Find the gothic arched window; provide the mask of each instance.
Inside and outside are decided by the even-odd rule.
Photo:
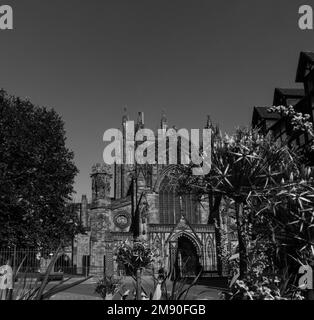
[[[199,208],[197,200],[193,193],[186,194],[181,196],[182,209],[180,203],[180,196],[176,193],[177,185],[170,183],[169,178],[165,177],[162,182],[159,189],[159,210],[160,224],[175,224],[179,222],[182,214],[192,224],[198,224],[200,219],[199,218]]]

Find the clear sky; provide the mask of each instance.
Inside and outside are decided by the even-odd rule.
[[[166,111],[170,125],[188,128],[201,128],[205,123],[207,114],[211,115],[213,121],[219,123],[223,131],[232,132],[236,126],[250,124],[253,105],[264,106],[272,104],[274,87],[296,87],[294,83],[299,51],[314,51],[314,31],[301,31],[298,27],[298,7],[303,4],[314,5],[314,1],[274,0],[203,1],[195,0],[52,0],[23,0],[13,1],[7,0],[0,3],[12,5],[14,12],[14,31],[0,31],[0,86],[12,94],[30,98],[33,103],[55,108],[64,118],[68,138],[67,144],[75,153],[75,161],[80,171],[75,184],[78,199],[84,194],[90,195],[91,184],[89,176],[92,164],[101,162],[104,145],[102,138],[105,129],[120,126],[124,105],[128,106],[130,117],[135,118],[138,111],[144,111],[146,125],[154,130],[158,125],[162,110]]]

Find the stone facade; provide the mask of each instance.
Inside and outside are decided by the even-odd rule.
[[[86,235],[78,235],[74,242],[74,250],[73,261],[78,270],[82,269],[92,274],[103,275],[104,271],[108,275],[116,274],[120,272],[114,260],[114,247],[121,241],[128,240],[133,241],[132,217],[136,203],[139,203],[138,220],[139,238],[147,240],[154,249],[158,250],[160,257],[155,266],[155,271],[162,267],[167,270],[174,265],[182,275],[191,276],[197,274],[201,267],[205,276],[213,276],[218,275],[218,260],[215,228],[214,224],[208,224],[209,218],[209,205],[207,201],[197,201],[193,193],[179,197],[176,192],[176,186],[169,179],[169,174],[175,169],[174,165],[155,165],[135,166],[128,165],[116,165],[111,167],[106,165],[95,165],[91,172],[92,197],[91,202],[87,204],[87,198],[83,195],[80,207],[80,216],[84,225],[88,230]],[[125,114],[122,121],[123,143],[127,143],[126,129],[128,118]],[[144,128],[144,116],[140,112],[136,128]],[[164,114],[161,121],[161,128],[167,128],[167,121]]]

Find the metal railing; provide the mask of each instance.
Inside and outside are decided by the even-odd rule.
[[[18,267],[20,273],[43,273],[46,271],[49,264],[55,252],[47,251],[42,251],[31,249],[5,249],[1,248],[0,251],[0,265],[4,265],[9,258],[11,261],[11,265],[16,271]],[[54,273],[62,272],[65,273],[73,273],[74,270],[71,257],[71,252],[62,252],[58,258],[56,262],[52,271]]]
[[[33,249],[5,248],[0,248],[0,266],[6,264],[7,260],[11,259],[11,265],[13,270],[17,270],[19,267],[18,277],[28,274],[30,278],[43,276],[47,269],[55,252],[46,250],[42,251]],[[76,263],[76,259],[73,260],[73,254],[71,250],[62,250],[59,254],[51,273],[51,278],[58,278],[58,275],[63,274],[63,275],[80,276],[98,275],[100,277],[104,275],[104,267],[91,265],[90,262],[89,256],[83,256],[85,257],[79,266]]]

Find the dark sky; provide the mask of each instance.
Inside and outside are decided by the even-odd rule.
[[[232,132],[236,126],[250,124],[253,105],[264,106],[272,104],[274,87],[293,87],[299,52],[314,50],[314,31],[302,31],[298,29],[298,7],[307,2],[288,0],[257,1],[251,0],[206,1],[190,0],[92,0],[84,1],[72,0],[60,1],[26,0],[0,2],[12,5],[14,12],[14,31],[0,31],[0,86],[12,94],[30,98],[33,103],[55,108],[64,118],[68,138],[67,144],[75,153],[75,161],[80,171],[76,181],[77,200],[83,194],[90,196],[90,169],[95,162],[101,162],[104,145],[102,138],[105,129],[120,126],[124,106],[128,105],[130,117],[135,118],[139,110],[144,112],[147,126],[155,130],[158,125],[162,109],[166,110],[170,125],[188,128],[201,128],[205,123],[206,115],[210,114],[214,122],[219,123],[223,131]]]

